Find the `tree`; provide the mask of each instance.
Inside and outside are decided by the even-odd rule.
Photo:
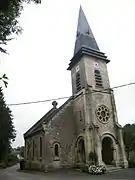
[[[6,48],[5,50],[4,45],[7,45],[8,41],[12,40],[13,39],[13,35],[17,35],[22,32],[22,28],[19,25],[18,19],[20,16],[23,9],[23,3],[28,3],[33,2],[37,4],[41,3],[41,0],[0,0],[0,52],[5,53],[7,53]],[[7,106],[5,102],[4,97],[1,86],[0,89],[0,160],[1,160],[6,157],[7,157],[8,152],[11,148],[11,143],[15,138],[16,135],[13,123],[13,118],[12,114],[10,110]],[[7,81],[8,79],[6,75],[4,74],[0,79],[1,80],[4,82],[5,86],[7,86]]]
[[[24,146],[20,146],[16,148],[16,152],[19,153],[20,156],[23,157],[24,157],[24,150],[25,150]]]
[[[11,111],[7,105],[6,104],[2,90],[1,86],[0,88],[0,160],[6,160],[7,156],[11,149],[11,144],[14,140],[16,136],[16,133],[13,122],[13,117]]]
[[[8,83],[7,80],[8,82],[8,76],[7,78],[6,74],[3,74],[2,78],[1,76],[0,78],[0,82],[1,80],[4,84],[6,88]]]
[[[7,53],[7,51],[4,47],[8,42],[9,41],[13,39],[12,35],[17,35],[21,33],[22,32],[22,28],[19,25],[18,19],[20,16],[23,9],[23,4],[24,2],[28,3],[33,2],[37,4],[41,3],[41,0],[0,0],[0,52],[5,53]],[[0,76],[0,81],[2,81],[5,85],[6,88],[7,86],[7,78],[5,74],[1,77]]]
[[[127,155],[128,160],[129,160],[130,152],[135,151],[135,124],[126,124],[123,128],[123,138],[125,146],[125,148]]]
[[[29,3],[33,1],[34,2],[37,4],[41,3],[41,0],[0,0],[0,52],[5,53],[7,53],[6,49],[2,47],[4,46],[2,45],[7,45],[7,42],[11,40],[12,39],[11,35],[15,34],[19,35],[18,34],[22,32],[22,28],[19,25],[18,19],[20,16],[23,9],[23,4],[24,2]]]

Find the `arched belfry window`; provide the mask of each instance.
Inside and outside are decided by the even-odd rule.
[[[78,71],[76,74],[76,93],[80,91],[81,89],[81,82],[80,73]]]
[[[58,144],[55,144],[54,149],[54,155],[58,157],[59,157],[59,148]]]
[[[95,69],[95,73],[94,71],[95,75],[95,82],[96,86],[101,87],[103,87],[102,79],[101,74],[99,70]]]

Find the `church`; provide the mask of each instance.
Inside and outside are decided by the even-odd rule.
[[[110,87],[109,78],[108,76],[107,65],[110,61],[105,54],[106,53],[101,52],[96,41],[82,8],[80,6],[74,53],[74,54],[67,68],[67,70],[71,71],[72,89],[72,96],[61,106],[57,109],[57,101],[52,102],[52,108],[24,134],[25,146],[25,155],[26,169],[31,169],[45,171],[61,168],[74,167],[80,167],[90,163],[90,153],[95,153],[97,157],[97,162],[100,166],[104,164],[107,166],[121,167],[126,168],[128,165],[124,148],[122,133],[122,127],[119,125],[117,115],[113,90]]]

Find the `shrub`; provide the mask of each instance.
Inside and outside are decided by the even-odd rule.
[[[128,164],[129,162],[129,168],[135,168],[135,152],[133,152],[130,154],[130,158]]]
[[[135,168],[135,163],[129,160],[128,164],[129,162],[129,168]]]
[[[81,168],[81,172],[84,172],[89,173],[88,166],[86,165],[82,167]]]
[[[88,169],[89,173],[92,174],[96,175],[103,174],[105,173],[106,169],[106,167],[102,165],[96,165],[98,166],[94,165],[90,165]]]
[[[6,168],[6,164],[2,162],[0,162],[0,169],[2,169]]]
[[[106,171],[106,167],[102,165],[91,165],[87,166],[87,165],[81,168],[81,172],[85,172],[90,174],[97,175],[104,174]]]
[[[16,155],[12,154],[9,154],[7,160],[7,166],[11,166],[17,164],[18,160]]]

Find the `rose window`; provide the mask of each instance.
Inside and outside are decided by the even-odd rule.
[[[103,123],[107,123],[109,119],[110,115],[108,107],[104,105],[100,105],[100,107],[99,105],[96,111],[96,115],[98,120]]]

